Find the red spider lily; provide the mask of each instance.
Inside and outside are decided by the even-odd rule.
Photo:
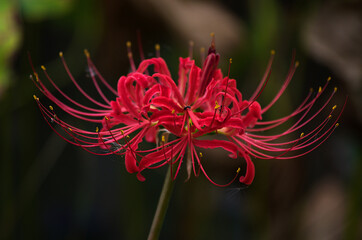
[[[328,79],[324,87],[320,87],[317,94],[312,97],[312,90],[299,107],[288,116],[270,121],[261,121],[263,113],[273,106],[286,89],[299,63],[294,61],[294,56],[288,73],[282,87],[271,102],[263,109],[256,100],[265,87],[270,75],[272,62],[274,57],[274,50],[272,52],[267,69],[259,86],[249,100],[243,100],[241,94],[236,87],[236,81],[227,77],[222,77],[222,73],[217,67],[219,57],[215,52],[213,43],[202,69],[196,66],[193,60],[180,58],[178,89],[173,98],[152,102],[156,107],[165,107],[170,110],[173,116],[165,116],[159,119],[161,125],[178,138],[168,143],[165,143],[155,151],[143,157],[139,165],[141,171],[148,168],[154,168],[169,164],[177,164],[175,179],[181,167],[182,160],[188,147],[187,167],[188,179],[193,168],[194,176],[198,175],[196,169],[197,165],[209,181],[218,186],[225,186],[230,184],[236,176],[229,183],[222,185],[215,183],[207,174],[198,156],[196,148],[222,148],[230,152],[230,156],[235,158],[239,155],[244,158],[247,164],[246,174],[240,177],[240,182],[248,185],[252,183],[255,173],[255,168],[250,156],[263,159],[291,159],[307,154],[316,148],[326,140],[338,125],[337,121],[343,111],[344,106],[332,124],[330,122],[335,105],[325,119],[315,128],[306,134],[302,133],[295,140],[282,141],[285,136],[291,135],[312,121],[316,116],[321,114],[331,100],[337,89],[335,88],[321,107],[311,114],[312,107],[326,89],[330,79]],[[264,132],[279,126],[294,117],[299,117],[293,126],[279,134],[269,135],[259,135],[255,132]],[[197,138],[213,133],[226,135],[229,140],[201,140]],[[138,173],[138,179],[144,180],[143,176]],[[244,110],[249,110],[246,114],[242,114]],[[254,126],[263,126],[258,128]]]
[[[128,54],[132,70],[127,76],[120,77],[116,90],[107,83],[92,62],[87,51],[85,52],[92,81],[103,102],[96,100],[86,93],[73,77],[61,53],[60,57],[70,78],[80,92],[98,108],[89,107],[79,103],[59,89],[42,65],[44,75],[65,100],[60,99],[50,92],[33,68],[35,78],[34,82],[41,92],[63,110],[76,118],[103,125],[94,132],[75,127],[63,121],[56,115],[52,106],[47,108],[34,96],[43,115],[52,129],[65,140],[97,155],[106,155],[111,154],[124,155],[127,172],[136,173],[139,180],[145,180],[141,173],[146,169],[157,168],[168,164],[177,166],[171,178],[175,179],[180,171],[183,159],[186,158],[186,166],[189,180],[192,172],[197,176],[202,172],[209,181],[218,186],[227,186],[235,180],[240,172],[240,167],[231,181],[225,184],[217,184],[208,176],[201,160],[203,154],[196,149],[221,148],[229,152],[231,158],[241,157],[245,159],[247,166],[245,175],[240,177],[240,182],[249,185],[254,180],[255,168],[250,156],[263,159],[289,159],[309,153],[327,139],[334,130],[343,108],[333,124],[329,124],[334,107],[329,115],[318,127],[296,139],[283,142],[277,141],[298,131],[320,114],[330,101],[336,91],[335,90],[319,110],[309,117],[312,107],[326,89],[329,79],[313,98],[311,92],[297,109],[286,117],[270,121],[261,121],[263,115],[280,97],[288,85],[297,66],[294,62],[294,57],[288,74],[282,87],[270,104],[262,108],[256,100],[264,89],[269,79],[274,53],[272,54],[263,78],[258,88],[249,100],[242,99],[242,95],[237,88],[235,80],[224,76],[218,67],[219,57],[215,50],[214,39],[201,69],[197,66],[191,56],[180,59],[177,85],[172,78],[165,61],[159,57],[144,60],[141,53],[142,61],[137,69],[133,60],[130,43],[127,43]],[[279,126],[296,116],[300,116],[294,125],[280,134],[272,135],[258,135],[257,132],[263,132]],[[150,142],[160,142],[159,146],[151,149],[139,150],[139,145],[144,139]],[[201,136],[219,134],[226,136],[225,140],[201,140]],[[114,94],[113,101],[106,97],[98,82],[100,82]],[[171,134],[175,137],[170,141],[166,141],[165,137]],[[96,147],[104,149],[103,154],[92,149]],[[162,139],[158,141],[158,132],[163,132]],[[159,56],[159,46],[156,46],[156,55]],[[52,122],[60,126],[60,130],[54,127]],[[149,74],[151,64],[154,72]]]

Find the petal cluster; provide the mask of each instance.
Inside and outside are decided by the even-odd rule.
[[[241,183],[248,185],[252,183],[255,175],[255,169],[252,158],[269,159],[289,159],[304,155],[315,149],[331,135],[343,110],[332,120],[336,106],[332,107],[329,113],[325,113],[337,89],[332,90],[326,98],[321,99],[321,95],[326,92],[330,77],[316,93],[311,91],[297,108],[287,116],[272,120],[263,120],[263,114],[271,108],[285,91],[298,65],[293,58],[287,75],[279,90],[269,104],[261,106],[257,100],[269,81],[274,54],[273,50],[265,73],[259,85],[250,98],[245,99],[237,88],[236,80],[224,75],[218,66],[220,56],[216,52],[213,42],[207,55],[200,67],[191,56],[179,59],[179,67],[177,81],[173,79],[166,63],[161,57],[143,59],[136,69],[131,52],[129,54],[132,72],[119,78],[116,89],[112,87],[102,76],[93,63],[87,51],[85,52],[91,81],[99,96],[95,99],[83,89],[73,76],[62,54],[60,56],[67,74],[78,90],[94,107],[83,105],[64,92],[56,85],[43,66],[43,75],[58,93],[53,93],[43,82],[33,67],[32,80],[39,90],[59,108],[75,118],[96,124],[96,131],[90,131],[72,125],[61,119],[55,112],[53,106],[45,107],[34,94],[34,97],[44,117],[51,128],[63,139],[92,153],[99,155],[114,154],[124,156],[126,169],[131,173],[136,173],[139,180],[144,181],[143,171],[171,164],[172,179],[177,178],[184,161],[188,176],[203,174],[209,181],[218,186],[227,186],[238,178]],[[202,152],[219,147],[229,153],[226,157],[245,161],[246,167],[245,174],[241,174],[239,167],[225,184],[216,183],[208,174],[204,166],[206,159],[203,159]],[[302,133],[302,129],[318,116],[327,115],[310,132]],[[278,134],[266,134],[270,131],[292,120],[296,122]],[[153,147],[141,147],[144,142],[151,142]],[[317,100],[322,107],[315,107]],[[224,138],[212,138],[217,135]]]

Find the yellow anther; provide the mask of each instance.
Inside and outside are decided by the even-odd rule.
[[[217,101],[215,101],[215,105],[214,109],[218,109],[220,106]]]
[[[122,135],[124,135],[124,132],[121,128],[120,132],[121,130]]]
[[[295,67],[298,67],[300,63],[298,62],[300,61],[296,61],[295,63]]]
[[[49,108],[52,112],[54,110],[52,106],[50,104]]]
[[[165,136],[162,136],[161,141],[162,142],[164,143],[165,141]]]
[[[107,116],[103,117],[106,118],[104,119],[108,121],[109,119]]]
[[[304,133],[303,132],[300,134],[300,138],[303,138],[304,137]]]
[[[175,112],[174,108],[171,112],[173,115]]]
[[[37,73],[35,71],[34,75],[36,79],[37,82],[39,82],[39,77]]]
[[[335,110],[337,107],[337,105],[334,105],[332,108],[332,110]]]
[[[337,87],[335,87],[334,90],[335,93],[337,91]]]
[[[72,130],[69,126],[69,129],[68,127],[69,131],[73,131]]]
[[[320,86],[318,90],[319,94],[322,90],[322,87]]]
[[[213,32],[211,32],[210,35],[211,37],[215,37],[215,33]]]
[[[86,49],[84,49],[84,53],[87,58],[91,57],[90,56],[90,54],[88,50]]]
[[[271,55],[275,55],[275,50],[271,50],[270,53]]]
[[[126,44],[127,47],[130,48],[132,44],[131,45],[131,41],[127,41]]]
[[[33,97],[35,100],[39,100],[38,99],[36,95],[33,95]]]
[[[331,119],[332,117],[332,115],[330,115],[329,114],[328,119]]]
[[[241,169],[239,167],[236,172],[238,174],[239,173]]]
[[[61,51],[60,50],[59,55],[62,59],[63,55],[63,52]]]
[[[42,70],[45,71],[46,69],[44,65],[41,65]]]
[[[201,47],[200,50],[201,53],[204,53],[205,52],[205,48],[203,47]]]
[[[96,133],[100,132],[99,131],[99,128],[97,126],[96,128]]]
[[[130,136],[128,135],[125,137],[128,139],[130,139]]]
[[[155,50],[158,51],[160,50],[160,45],[159,44],[155,44]]]
[[[200,158],[204,157],[203,156],[202,152],[199,152],[199,153]]]
[[[330,81],[331,79],[330,75],[327,79],[327,81]]]
[[[232,58],[230,58],[229,61],[230,65],[232,62]]]
[[[337,123],[336,122],[335,127],[338,127],[339,125],[339,123]]]

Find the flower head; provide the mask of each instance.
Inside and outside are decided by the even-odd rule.
[[[247,167],[245,175],[239,177],[239,181],[248,185],[254,180],[255,168],[251,158],[272,159],[289,159],[304,155],[313,150],[326,140],[338,125],[337,121],[342,113],[343,108],[333,122],[332,115],[336,107],[332,109],[325,119],[314,129],[291,140],[283,140],[287,136],[293,136],[309,123],[326,108],[336,91],[332,91],[322,107],[311,113],[316,102],[327,89],[330,78],[315,94],[311,91],[297,109],[289,115],[278,119],[266,121],[262,120],[263,114],[270,109],[285,91],[298,65],[293,59],[287,76],[280,90],[269,104],[263,107],[256,101],[267,84],[270,75],[274,54],[273,50],[266,71],[258,87],[249,99],[244,99],[237,87],[236,80],[229,77],[230,67],[228,75],[224,76],[218,66],[220,57],[215,48],[214,35],[206,57],[200,68],[192,58],[192,43],[190,43],[189,57],[179,59],[178,81],[173,80],[165,62],[160,56],[160,46],[156,45],[156,58],[142,59],[137,69],[134,62],[130,42],[127,43],[128,55],[132,71],[127,75],[120,77],[116,89],[112,88],[95,67],[87,50],[85,53],[92,81],[102,101],[94,99],[79,85],[72,75],[61,52],[60,56],[66,71],[77,89],[91,102],[98,107],[90,107],[79,103],[59,89],[42,65],[45,77],[61,95],[62,99],[58,98],[47,88],[33,68],[34,74],[33,81],[43,94],[64,111],[76,118],[100,125],[95,131],[85,130],[66,123],[57,116],[53,107],[46,107],[34,96],[43,115],[52,129],[67,141],[97,155],[117,154],[125,156],[125,164],[128,172],[137,174],[138,180],[145,181],[142,171],[168,165],[176,166],[171,168],[173,180],[178,176],[184,158],[189,179],[192,173],[196,176],[201,172],[212,183],[219,186],[226,186],[233,182],[240,173],[240,168],[236,169],[235,173],[226,184],[218,184],[209,176],[204,168],[201,149],[221,148],[228,152],[230,158],[244,159]],[[278,134],[265,134],[268,130],[273,129],[294,118],[298,119],[291,127]],[[144,140],[155,143],[156,147],[149,149],[140,149],[139,144]],[[205,139],[201,137],[216,135],[225,136],[221,139]],[[114,95],[111,98],[104,93],[105,88]],[[102,148],[102,153],[93,148]]]

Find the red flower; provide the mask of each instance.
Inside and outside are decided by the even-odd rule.
[[[120,78],[117,87],[117,91],[108,84],[97,70],[86,51],[88,65],[93,83],[103,102],[99,102],[88,95],[77,83],[70,72],[62,54],[60,55],[66,71],[78,90],[99,108],[91,108],[77,102],[60,90],[51,79],[43,66],[44,75],[68,103],[61,100],[50,92],[40,79],[34,69],[35,83],[42,93],[63,110],[73,116],[86,121],[102,124],[102,128],[94,132],[74,127],[63,121],[55,115],[53,107],[47,108],[34,96],[44,117],[52,128],[65,140],[95,154],[102,155],[114,154],[125,155],[125,165],[129,173],[136,173],[139,180],[146,180],[140,173],[146,169],[158,168],[167,164],[176,165],[175,171],[172,175],[174,180],[180,171],[183,159],[186,158],[186,166],[189,179],[192,172],[197,176],[202,172],[209,181],[218,186],[227,186],[235,180],[240,170],[238,168],[235,175],[228,184],[217,184],[208,176],[201,161],[202,153],[198,153],[196,148],[221,148],[229,152],[231,158],[241,157],[245,159],[247,166],[245,175],[240,177],[240,182],[249,185],[254,180],[255,168],[250,156],[265,159],[289,159],[309,153],[327,139],[334,130],[343,109],[331,125],[330,121],[334,106],[329,115],[318,127],[294,140],[281,141],[285,136],[293,134],[312,121],[328,104],[337,90],[334,90],[323,106],[310,116],[313,105],[326,90],[329,80],[315,95],[311,92],[297,109],[288,116],[270,121],[262,121],[262,116],[280,97],[288,85],[298,64],[294,62],[294,57],[288,74],[282,87],[270,104],[262,108],[256,100],[265,87],[270,75],[271,66],[274,56],[273,51],[267,69],[258,88],[249,100],[242,99],[242,95],[237,88],[235,80],[224,77],[218,66],[220,56],[216,53],[214,39],[201,69],[190,57],[180,59],[177,85],[172,79],[165,61],[160,57],[143,60],[136,70],[129,43],[127,43],[132,72]],[[256,134],[278,127],[292,118],[300,116],[293,126],[279,134],[270,135]],[[144,139],[150,142],[156,142],[160,145],[151,149],[139,150],[139,145]],[[225,135],[225,140],[203,140],[199,138],[211,134]],[[114,94],[113,100],[108,99],[101,89],[97,79]],[[54,122],[71,138],[63,136],[50,122]],[[104,149],[104,153],[92,151],[96,147]],[[172,137],[169,142],[165,140],[171,133]],[[154,72],[149,74],[151,64]],[[159,142],[159,133],[163,133]],[[159,46],[156,53],[159,55]]]

